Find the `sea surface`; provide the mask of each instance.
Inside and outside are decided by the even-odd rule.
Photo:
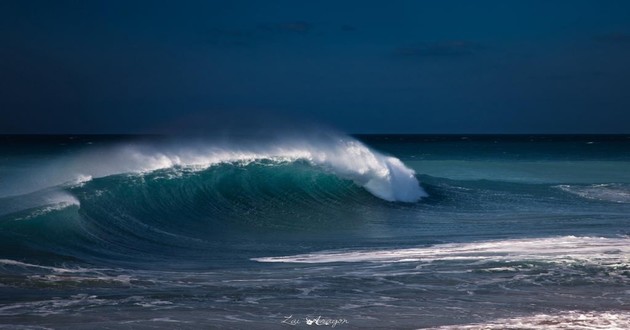
[[[209,138],[175,138],[155,136],[0,136],[0,329],[276,329],[280,328],[337,329],[630,329],[630,136],[428,135],[347,135],[325,132],[305,134]]]

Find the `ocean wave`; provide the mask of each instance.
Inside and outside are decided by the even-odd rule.
[[[59,185],[72,186],[79,186],[93,179],[127,173],[145,173],[172,168],[183,168],[194,171],[202,171],[210,167],[222,164],[237,163],[243,165],[263,161],[278,163],[303,161],[344,179],[350,180],[376,196],[387,201],[416,202],[426,195],[416,178],[413,170],[407,167],[397,158],[384,155],[369,148],[357,140],[346,136],[331,134],[323,134],[322,136],[305,138],[279,138],[271,140],[233,142],[219,141],[191,141],[165,142],[149,144],[135,143],[124,144],[95,151],[85,152],[57,159],[29,173],[29,178],[23,178],[2,188],[18,191],[24,190],[27,181],[36,182],[39,187],[30,187],[31,191]]]
[[[557,188],[568,193],[579,196],[586,199],[595,200],[618,203],[630,203],[630,185],[627,184],[611,183],[609,184],[577,185],[562,185],[554,186]]]
[[[55,188],[20,197],[0,199],[0,208],[7,205],[7,211],[0,218],[0,248],[4,249],[6,258],[18,260],[32,260],[43,253],[47,253],[51,264],[70,258],[87,262],[122,263],[143,263],[180,257],[184,250],[191,259],[202,258],[211,250],[221,249],[219,240],[245,235],[262,235],[280,230],[284,232],[328,232],[332,228],[342,229],[355,227],[377,210],[402,207],[409,207],[383,201],[368,192],[373,188],[391,197],[396,196],[400,199],[416,196],[392,191],[381,185],[392,184],[396,179],[390,174],[384,173],[389,179],[374,174],[371,164],[364,170],[347,165],[347,174],[339,174],[339,167],[335,170],[314,163],[310,159],[244,158],[239,161],[223,162],[207,166],[179,165],[142,172],[124,173],[100,177],[90,175]],[[357,184],[357,180],[364,180],[365,188]],[[421,189],[413,177],[415,188]],[[50,279],[65,280],[50,275]],[[16,201],[22,204],[14,207]]]
[[[262,263],[307,264],[299,267],[332,267],[336,274],[385,282],[390,281],[428,289],[443,284],[445,290],[452,290],[453,294],[475,295],[490,290],[506,290],[510,292],[521,292],[538,288],[561,288],[598,285],[603,287],[627,284],[630,273],[630,240],[626,238],[613,238],[563,236],[533,239],[513,239],[477,242],[440,244],[423,247],[402,249],[336,250],[276,257],[260,257],[250,259]],[[546,292],[539,292],[537,296],[544,301]],[[424,283],[428,278],[431,284]]]
[[[384,263],[403,262],[467,261],[471,262],[526,261],[546,262],[567,264],[574,263],[594,263],[600,265],[623,265],[627,267],[630,263],[630,238],[620,238],[561,236],[544,238],[499,240],[467,243],[456,243],[442,244],[426,247],[400,249],[337,251],[326,251],[289,256],[252,258],[252,260],[260,262],[293,263],[307,263],[362,262]]]
[[[307,230],[314,227],[329,229],[333,226],[344,226],[344,219],[356,218],[370,210],[398,206],[385,203],[357,185],[351,180],[341,178],[305,161],[281,162],[269,160],[260,160],[255,162],[218,164],[202,170],[185,167],[176,167],[139,174],[128,174],[97,178],[69,191],[81,201],[80,222],[90,224],[91,236],[100,237],[108,232],[117,237],[125,236],[129,233],[136,233],[139,238],[161,242],[165,239],[178,241],[182,244],[191,239],[208,239],[216,236],[218,232],[260,230],[271,229]]]

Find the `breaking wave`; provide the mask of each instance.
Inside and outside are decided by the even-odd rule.
[[[51,162],[11,184],[7,184],[4,188],[14,192],[29,189],[21,186],[25,182],[37,182],[38,187],[28,187],[33,191],[62,184],[69,185],[80,185],[92,179],[127,173],[143,173],[172,168],[183,169],[191,171],[202,171],[219,164],[236,164],[245,165],[262,161],[271,164],[282,164],[302,161],[340,178],[350,180],[376,196],[387,201],[416,202],[426,195],[416,179],[414,171],[405,166],[399,159],[381,154],[369,148],[351,137],[329,134],[312,138],[279,138],[260,141],[244,140],[237,143],[222,141],[184,141],[147,144],[138,143],[121,145],[64,157]]]
[[[228,143],[174,142],[155,144],[127,144],[66,156],[32,173],[48,178],[43,189],[27,194],[0,198],[0,245],[9,257],[36,262],[43,252],[63,258],[69,257],[91,262],[118,260],[148,261],[165,257],[197,253],[201,259],[228,233],[271,231],[278,229],[305,230],[329,227],[342,218],[351,223],[374,208],[398,207],[386,202],[415,202],[426,195],[416,178],[415,173],[396,158],[383,155],[348,137],[329,136],[315,140],[290,140],[241,143],[232,146]]]

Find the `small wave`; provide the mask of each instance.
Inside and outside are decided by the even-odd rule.
[[[68,285],[72,286],[84,283],[88,283],[92,285],[102,284],[107,286],[116,285],[130,286],[134,278],[127,274],[121,273],[117,270],[104,268],[95,268],[52,266],[40,265],[22,262],[10,259],[0,259],[0,274],[5,275],[9,274],[13,275],[9,277],[0,277],[0,285],[13,285],[16,277],[23,277],[27,279],[26,283],[38,287],[44,287],[48,286],[59,287],[62,285]],[[20,285],[24,286],[24,281]]]
[[[132,296],[125,298],[119,299],[81,293],[65,297],[57,297],[47,300],[41,300],[21,302],[11,304],[7,304],[0,306],[0,316],[22,316],[31,315],[46,316],[80,312],[90,309],[102,307],[113,307],[120,308],[120,306],[151,309],[168,309],[172,303],[170,302],[143,296]]]
[[[301,263],[366,262],[428,262],[449,260],[450,261],[483,261],[487,262],[506,261],[523,261],[530,260],[560,263],[595,263],[600,265],[605,264],[628,264],[630,260],[630,239],[625,238],[582,237],[565,236],[534,239],[514,239],[482,242],[441,244],[436,246],[402,249],[339,251],[328,251],[288,256],[253,258],[252,260],[261,262]]]
[[[614,183],[610,184],[596,184],[584,186],[572,185],[558,185],[557,188],[568,193],[576,195],[587,199],[620,203],[630,203],[630,185],[624,184],[617,184]]]
[[[69,202],[61,202],[59,203],[53,204],[39,209],[24,217],[20,218],[16,218],[15,220],[28,220],[34,218],[39,217],[52,212],[62,210],[68,207],[73,206],[77,206],[79,205],[78,201],[77,203]]]
[[[43,204],[36,207],[28,214],[22,217],[15,218],[15,220],[27,220],[39,217],[53,212],[62,210],[72,206],[80,206],[80,201],[74,196],[68,193],[64,192],[55,191],[49,196],[45,197],[41,203]]]
[[[449,330],[453,329],[472,330],[517,329],[521,330],[556,329],[586,329],[593,330],[597,329],[616,330],[630,329],[630,313],[625,311],[608,311],[604,312],[594,311],[587,312],[579,311],[567,311],[554,314],[540,314],[528,316],[498,319],[488,322],[471,324],[443,326],[429,329],[438,330]]]
[[[79,267],[73,268],[68,268],[48,266],[27,263],[10,259],[0,259],[0,267],[4,268],[8,266],[13,267],[24,269],[37,269],[51,272],[59,274],[70,273],[83,273],[93,271],[100,271],[104,269],[88,269]]]

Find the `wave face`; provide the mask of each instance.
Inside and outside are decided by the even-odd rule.
[[[414,203],[426,195],[412,171],[396,158],[380,154],[354,139],[342,136],[328,135],[315,139],[290,139],[240,142],[237,146],[228,142],[164,141],[157,143],[125,143],[62,157],[31,171],[28,175],[48,180],[34,180],[44,186],[32,193],[10,197],[0,198],[0,227],[4,232],[4,242],[0,244],[11,257],[32,258],[44,253],[64,258],[70,257],[89,262],[130,263],[172,259],[184,253],[196,260],[202,259],[208,250],[220,249],[218,241],[230,235],[235,237],[244,233],[263,233],[275,230],[301,231],[342,226],[359,222],[364,215],[392,207],[387,202]]]

